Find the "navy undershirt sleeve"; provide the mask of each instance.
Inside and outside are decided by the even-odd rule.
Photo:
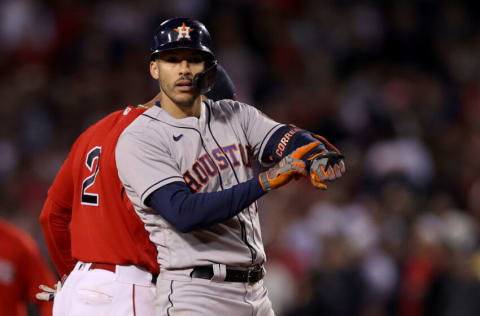
[[[319,140],[313,137],[311,133],[293,126],[286,125],[275,131],[275,133],[270,138],[267,143],[262,156],[262,161],[268,163],[277,163],[286,156],[294,151],[298,148],[313,142],[319,142]],[[308,154],[304,156],[305,160],[312,154],[324,151],[326,148],[324,144],[320,142],[320,145],[311,150]]]
[[[152,193],[146,203],[178,230],[184,233],[194,230],[203,229],[214,224],[220,223],[231,218],[239,213],[266,193],[262,188],[257,176],[247,181],[236,185],[228,189],[216,192],[202,193],[192,193],[186,184],[182,182],[173,182],[158,189]]]

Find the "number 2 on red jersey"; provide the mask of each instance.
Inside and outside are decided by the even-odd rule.
[[[97,175],[99,171],[99,164],[101,151],[101,147],[97,146],[88,152],[86,157],[85,164],[89,171],[94,172],[84,179],[82,185],[81,200],[81,204],[95,206],[99,206],[99,195],[95,193],[86,193],[87,189],[93,185],[95,181]],[[96,168],[93,170],[95,163],[97,159]]]

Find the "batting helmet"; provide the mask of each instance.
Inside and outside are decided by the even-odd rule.
[[[193,83],[200,91],[200,93],[204,94],[211,90],[215,82],[217,67],[217,61],[211,47],[211,38],[209,33],[205,26],[199,21],[188,18],[175,18],[163,21],[156,30],[154,34],[150,60],[154,60],[162,52],[180,49],[190,49],[200,51],[204,55],[206,66],[206,70],[195,75],[193,79]]]
[[[235,100],[236,96],[235,87],[230,77],[224,68],[219,64],[217,66],[217,71],[215,80],[215,84],[211,90],[207,93],[204,93],[206,97],[215,101],[226,99],[231,99]]]

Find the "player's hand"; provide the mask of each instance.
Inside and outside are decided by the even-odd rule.
[[[264,172],[259,174],[259,181],[264,191],[269,191],[285,185],[293,179],[302,176],[307,176],[306,163],[302,159],[308,152],[320,144],[319,142],[313,142],[297,149],[292,153],[283,158],[277,165]]]
[[[62,286],[62,283],[63,282],[59,281],[51,288],[45,285],[39,285],[39,289],[43,291],[42,292],[36,293],[36,297],[38,300],[47,301],[53,301],[55,297],[55,295],[61,290]]]
[[[316,188],[326,190],[327,188],[326,181],[332,181],[339,178],[343,176],[346,171],[345,164],[343,160],[344,156],[340,153],[335,151],[324,151],[313,156],[309,158],[310,162],[310,178],[311,182]]]
[[[328,188],[324,181],[332,181],[341,177],[346,171],[344,160],[344,156],[341,154],[340,150],[323,137],[317,134],[311,135],[322,142],[327,150],[315,154],[307,159],[310,161],[310,169],[309,173],[312,184],[317,188],[325,190]]]

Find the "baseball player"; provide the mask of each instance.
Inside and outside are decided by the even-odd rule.
[[[150,239],[156,244],[161,271],[157,283],[157,298],[162,315],[274,315],[263,283],[265,256],[262,241],[256,200],[269,191],[284,185],[294,178],[308,176],[316,187],[326,189],[325,182],[341,177],[345,171],[343,157],[338,150],[324,139],[296,127],[277,123],[253,107],[233,100],[203,100],[199,97],[214,84],[217,61],[211,47],[211,40],[208,30],[198,21],[186,18],[175,18],[163,22],[155,32],[150,65],[150,75],[159,82],[161,101],[141,114],[121,133],[116,148],[116,159],[119,175],[127,194],[150,234]],[[270,169],[255,176],[252,166],[253,158]]]
[[[39,283],[54,283],[54,276],[41,254],[33,239],[28,235],[13,225],[0,218],[0,315],[17,316],[27,316],[27,303],[34,304],[38,307],[39,315],[44,316],[51,316],[52,302],[40,302],[35,300],[35,294]]]
[[[52,288],[41,285],[42,292],[36,296],[42,300],[50,300],[55,297],[53,315],[155,315],[154,299],[155,288],[152,283],[159,270],[156,249],[150,241],[143,223],[138,217],[126,195],[118,176],[114,153],[117,140],[123,129],[146,110],[159,100],[159,94],[153,100],[137,107],[128,106],[125,110],[114,112],[89,128],[77,139],[50,189],[40,217],[50,255],[60,275],[69,275],[62,287]],[[218,85],[206,96],[234,98],[234,87],[226,72],[222,69],[216,74],[222,84]]]

